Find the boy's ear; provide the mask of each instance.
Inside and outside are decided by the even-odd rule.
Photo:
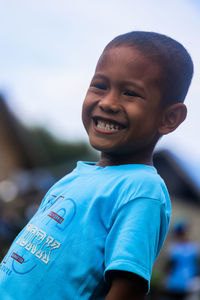
[[[164,110],[163,114],[159,128],[159,132],[161,135],[165,135],[175,130],[185,119],[187,115],[187,110],[186,106],[182,103],[179,103],[171,105]]]

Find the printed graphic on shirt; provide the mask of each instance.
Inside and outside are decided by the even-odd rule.
[[[40,210],[37,217],[40,218],[41,222],[47,225],[51,223],[52,224],[53,223],[58,230],[63,231],[66,229],[73,219],[76,213],[76,205],[74,200],[70,198],[66,198],[63,196],[49,195],[42,205],[41,204]]]
[[[4,272],[7,276],[10,276],[12,272],[13,271],[2,263],[0,265],[0,271]]]
[[[16,242],[16,244],[18,244],[22,247],[23,247],[32,254],[46,264],[48,264],[50,259],[50,255],[52,251],[60,247],[61,244],[51,236],[47,235],[44,231],[31,224],[28,224],[24,233],[20,236]]]
[[[24,261],[24,260],[21,256],[14,252],[13,252],[11,256],[11,258],[15,259],[16,261],[22,264]]]
[[[47,215],[50,217],[60,224],[63,222],[64,218],[63,218],[54,212],[52,211]]]
[[[43,263],[48,264],[51,259],[52,251],[54,251],[60,247],[61,243],[57,241],[54,237],[49,235],[44,231],[40,229],[36,226],[32,224],[28,224],[23,232],[16,241],[11,248],[0,266],[0,271],[2,271],[8,275],[13,271],[18,274],[23,275],[28,273],[32,271],[37,265],[36,263],[32,261],[30,255],[35,257]],[[7,266],[7,262],[11,262],[12,270]]]
[[[76,213],[76,205],[73,199],[64,197],[64,196],[49,195],[41,206],[39,210],[30,223],[27,225],[14,242],[0,266],[0,271],[4,272],[7,276],[14,272],[21,275],[29,273],[36,268],[38,263],[42,262],[45,265],[50,264],[53,253],[61,246],[61,242],[59,242],[55,236],[58,236],[58,233],[64,231],[72,221]],[[37,226],[37,224],[45,225],[42,229]],[[33,257],[37,259],[32,260]]]
[[[64,196],[48,195],[46,200],[41,204],[40,209],[42,213],[43,213],[50,208],[52,208],[52,206],[61,201],[64,199]]]

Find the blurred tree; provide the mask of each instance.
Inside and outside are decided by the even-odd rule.
[[[92,149],[87,143],[82,141],[70,142],[63,141],[58,139],[54,136],[47,130],[41,127],[35,127],[31,128],[26,128],[29,138],[34,146],[37,153],[40,158],[40,166],[49,167],[54,167],[62,165],[68,165],[68,169],[72,170],[77,160],[85,160],[96,161],[98,157],[97,152]]]

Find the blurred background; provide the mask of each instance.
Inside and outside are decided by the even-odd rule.
[[[186,241],[194,241],[198,246],[200,241],[200,140],[199,136],[200,126],[200,100],[200,61],[199,57],[200,45],[200,0],[141,0],[107,1],[77,0],[71,1],[61,0],[51,1],[29,0],[0,0],[0,259],[4,256],[13,239],[19,231],[29,220],[36,210],[46,192],[53,183],[74,168],[77,160],[98,160],[98,153],[90,148],[81,120],[81,107],[97,61],[105,45],[115,36],[128,31],[137,30],[155,31],[168,35],[182,43],[190,53],[194,62],[195,70],[194,77],[185,103],[188,108],[188,118],[175,132],[160,140],[154,156],[154,163],[167,185],[171,196],[173,213],[170,232],[153,272],[151,298],[160,300],[167,287],[166,281],[171,271],[165,266],[170,264],[169,253],[174,240],[174,229],[177,223],[186,224],[189,229]],[[200,285],[195,278],[195,287]]]

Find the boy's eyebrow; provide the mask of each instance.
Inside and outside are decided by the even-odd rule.
[[[122,83],[126,85],[130,85],[134,87],[140,91],[140,92],[145,93],[145,90],[143,86],[133,81],[125,80],[123,80]]]
[[[96,72],[92,78],[92,80],[95,79],[99,79],[97,78],[107,80],[107,77],[101,74],[96,74]]]
[[[138,89],[140,92],[145,93],[145,90],[142,85],[139,84],[130,80],[131,81],[127,80],[122,80],[121,83],[121,85],[130,85]],[[92,79],[92,80],[97,79],[102,79],[108,81],[108,79],[105,75],[101,74],[95,74]]]

